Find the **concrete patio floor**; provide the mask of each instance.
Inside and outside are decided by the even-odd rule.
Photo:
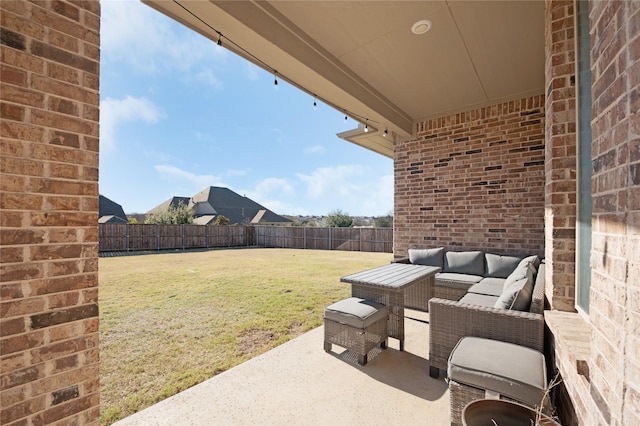
[[[118,422],[116,426],[185,425],[436,425],[449,425],[449,392],[443,377],[432,379],[428,373],[428,314],[408,309],[405,322],[406,334],[404,353],[398,350],[398,341],[390,337],[388,350],[373,349],[367,366],[358,366],[355,355],[334,344],[331,354],[324,352],[322,326],[174,396]]]

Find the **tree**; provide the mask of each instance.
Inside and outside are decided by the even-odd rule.
[[[385,216],[382,216],[374,218],[374,223],[376,227],[385,228],[392,228],[393,226],[393,216],[389,215]]]
[[[339,209],[336,209],[328,214],[323,220],[323,226],[328,227],[351,227],[353,224],[353,219],[345,212]]]
[[[153,214],[145,220],[145,224],[189,224],[193,223],[193,210],[181,201],[177,206],[171,206],[165,211],[158,214]]]
[[[221,226],[228,225],[229,221],[229,219],[222,215],[218,215],[213,222],[212,225],[219,225]]]

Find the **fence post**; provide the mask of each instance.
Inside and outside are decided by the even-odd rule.
[[[332,227],[329,227],[329,250],[333,250],[332,237]]]
[[[183,252],[185,249],[185,239],[184,224],[181,224],[181,232],[182,248]]]
[[[129,252],[130,250],[130,225],[131,224],[127,223],[126,230],[126,234],[125,238],[126,242],[126,251]]]

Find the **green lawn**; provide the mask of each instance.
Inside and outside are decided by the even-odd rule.
[[[349,285],[338,282],[341,276],[389,263],[392,258],[392,254],[331,251],[248,248],[101,258],[99,262],[101,423],[107,425],[224,371],[322,324],[323,307],[349,295]]]

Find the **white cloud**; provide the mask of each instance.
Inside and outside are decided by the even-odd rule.
[[[137,98],[130,96],[123,99],[118,99],[106,98],[100,102],[100,136],[101,152],[108,152],[116,150],[116,131],[118,126],[123,122],[142,121],[152,124],[157,122],[164,117],[164,113],[152,102],[145,98]]]
[[[318,198],[326,196],[330,194],[337,194],[347,195],[357,193],[359,186],[354,179],[355,177],[362,176],[364,172],[364,167],[357,165],[342,166],[318,168],[310,175],[298,173],[297,176],[301,181],[307,185],[307,194],[312,198]]]
[[[101,2],[101,54],[106,61],[129,63],[137,72],[150,73],[169,70],[182,72],[193,72],[192,78],[210,85],[215,88],[222,88],[222,82],[212,73],[211,68],[226,57],[226,50],[218,47],[215,43],[190,30],[181,31],[176,23],[139,1],[124,1],[109,0]],[[181,75],[188,80],[189,76]]]
[[[309,147],[305,148],[304,153],[309,155],[314,154],[322,154],[326,152],[326,148],[324,146],[320,145],[316,145]]]
[[[256,187],[256,191],[260,194],[269,194],[274,193],[285,194],[289,194],[294,192],[293,185],[289,184],[287,180],[278,178],[267,178],[260,182]]]
[[[197,175],[174,166],[163,164],[161,165],[156,165],[155,170],[160,174],[163,179],[173,182],[177,181],[181,181],[193,184],[195,189],[199,190],[209,186],[228,186],[221,181],[220,177],[212,175]]]
[[[385,215],[393,210],[393,174],[380,175],[375,170],[359,165],[342,165],[342,166],[319,168],[315,170],[310,174],[297,174],[297,178],[306,186],[306,194],[317,210],[312,214],[326,214],[331,211],[338,208],[352,215],[380,216]]]

